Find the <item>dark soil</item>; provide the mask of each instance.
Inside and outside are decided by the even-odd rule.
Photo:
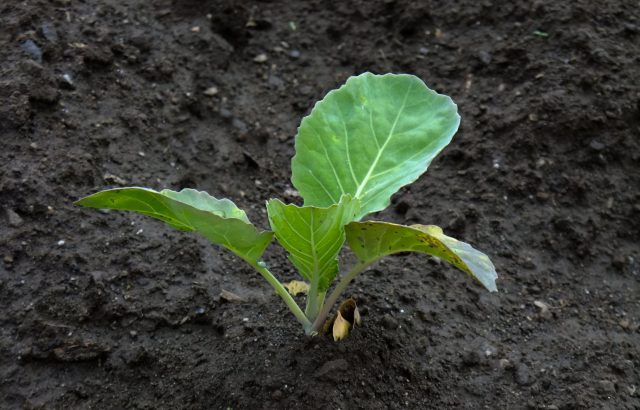
[[[640,409],[640,14],[637,1],[469,1],[225,1],[5,0],[0,6],[0,255],[0,409]],[[265,281],[231,255],[192,235],[173,231],[158,222],[131,214],[99,212],[72,207],[73,200],[108,186],[133,185],[175,189],[193,187],[235,200],[262,228],[267,226],[262,204],[271,196],[300,202],[291,189],[289,166],[297,124],[317,99],[352,75],[366,71],[416,73],[431,87],[455,98],[463,119],[459,133],[422,179],[394,196],[394,206],[377,217],[400,223],[431,223],[489,253],[498,269],[500,293],[490,294],[460,272],[416,254],[388,258],[350,287],[363,312],[364,326],[338,344],[325,337],[308,338]],[[286,281],[295,276],[283,252],[273,245],[267,263]],[[242,297],[238,303],[219,296],[224,289]],[[264,52],[266,62],[253,61]]]

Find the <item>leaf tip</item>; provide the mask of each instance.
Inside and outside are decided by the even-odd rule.
[[[362,321],[360,313],[357,307],[357,305],[354,309],[354,325],[360,326],[362,325]]]
[[[498,292],[497,286],[495,282],[495,280],[493,280],[493,281],[486,284],[485,285],[486,289],[490,292],[492,293],[494,292]]]
[[[72,203],[74,206],[83,207],[88,207],[88,202],[90,201],[91,195],[89,195],[76,200]]]

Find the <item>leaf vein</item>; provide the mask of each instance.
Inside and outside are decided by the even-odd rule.
[[[368,182],[373,171],[376,167],[384,151],[394,136],[394,132],[399,120],[401,115],[405,108],[408,96],[414,83],[410,83],[405,93],[402,104],[398,112],[387,137],[384,143],[378,152],[366,175],[359,186],[356,192],[355,196],[359,198],[362,191]]]

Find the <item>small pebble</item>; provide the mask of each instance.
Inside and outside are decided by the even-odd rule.
[[[504,358],[502,359],[500,359],[498,364],[500,368],[505,369],[511,368],[512,366],[511,362],[508,359]]]
[[[528,367],[523,364],[519,364],[515,370],[515,379],[516,383],[520,385],[525,386],[532,384],[532,380],[531,373]]]
[[[492,59],[492,57],[490,53],[486,51],[481,51],[478,53],[478,57],[482,63],[488,65],[491,63]]]
[[[9,226],[14,227],[20,227],[23,223],[23,219],[14,211],[10,209],[7,209],[6,213],[8,218]]]
[[[232,126],[237,129],[242,133],[247,133],[248,131],[248,125],[243,121],[237,118],[233,118],[232,122]]]
[[[289,52],[289,56],[294,59],[296,59],[300,58],[301,54],[301,52],[299,50],[293,49]]]
[[[118,176],[108,173],[107,173],[103,175],[103,179],[106,183],[116,185],[124,185],[126,184],[126,180]]]
[[[69,76],[71,75],[66,73],[61,76],[62,80],[62,82],[61,84],[66,88],[70,89],[74,89],[75,87],[75,85],[71,76]]]
[[[53,24],[49,22],[47,22],[42,24],[41,29],[43,36],[50,42],[56,42],[58,39],[58,35],[56,30]]]
[[[26,40],[20,44],[20,47],[30,55],[34,60],[38,62],[42,62],[42,56],[43,54],[41,49],[40,48],[34,41],[30,40]]]
[[[62,246],[65,245],[65,240],[59,240],[57,243],[58,246]]]
[[[225,108],[221,108],[219,111],[220,116],[225,119],[230,119],[233,117],[233,113],[229,110]]]
[[[536,194],[536,198],[540,199],[541,200],[546,200],[550,198],[550,194],[542,191],[538,191]]]
[[[207,96],[213,96],[217,95],[219,91],[217,87],[213,86],[211,86],[204,91],[203,94]]]
[[[602,151],[605,147],[606,146],[602,143],[596,140],[592,140],[590,144],[590,147],[595,151]]]
[[[284,192],[284,196],[293,197],[299,197],[300,193],[296,190],[291,188],[286,188]]]
[[[382,326],[389,330],[394,330],[398,328],[398,324],[397,320],[390,315],[389,314],[385,314],[382,319]]]
[[[228,302],[242,302],[243,298],[240,296],[224,289],[222,289],[220,294],[219,297],[223,300],[227,301]]]
[[[604,395],[615,394],[616,392],[615,384],[612,381],[608,380],[602,380],[598,383],[597,387],[599,392]]]
[[[255,57],[254,57],[253,61],[257,63],[264,63],[268,60],[268,56],[264,53],[260,53],[262,54],[259,54]]]
[[[526,257],[524,261],[522,262],[522,266],[526,269],[534,269],[536,268],[536,264],[535,263],[532,259],[531,257]]]
[[[552,315],[550,311],[550,307],[547,303],[537,300],[533,302],[534,305],[540,309],[540,317],[544,318],[545,319],[549,319],[553,316]]]

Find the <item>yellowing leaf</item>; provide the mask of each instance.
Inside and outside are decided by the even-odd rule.
[[[354,309],[353,315],[354,317],[354,325],[361,326],[362,322],[362,320],[358,309],[357,306]]]
[[[343,317],[339,310],[333,325],[333,337],[334,341],[342,340],[348,336],[351,325],[347,320],[343,318]]]
[[[441,228],[432,225],[428,226],[422,225],[403,226],[391,223],[375,221],[353,222],[345,227],[347,242],[360,261],[364,263],[371,263],[386,255],[406,251],[414,251],[429,254],[447,262],[476,278],[482,285],[490,291],[497,291],[495,283],[497,276],[494,266],[488,257],[468,244],[457,240],[444,234]]]
[[[290,294],[294,296],[295,296],[301,293],[303,294],[307,294],[309,290],[309,284],[303,281],[293,280],[286,284],[285,285],[285,286]]]

